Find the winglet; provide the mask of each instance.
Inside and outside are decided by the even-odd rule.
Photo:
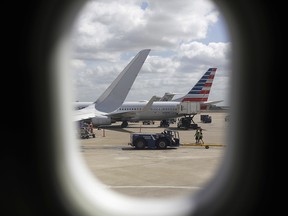
[[[139,72],[149,53],[151,49],[144,49],[139,52],[130,62],[123,70],[113,82],[105,91],[96,101],[95,104],[95,108],[100,111],[111,112],[115,110],[122,105],[126,98]]]

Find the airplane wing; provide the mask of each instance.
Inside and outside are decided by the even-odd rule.
[[[106,113],[98,111],[95,108],[93,103],[92,105],[90,105],[82,109],[76,110],[74,110],[74,114],[73,119],[75,121],[79,121],[87,119],[92,119],[90,118],[105,116]]]
[[[79,110],[75,110],[74,112],[73,121],[77,121],[97,117],[101,118],[106,114],[115,110],[122,105],[127,96],[129,91],[135,80],[140,70],[150,51],[150,49],[144,49],[137,54],[111,84],[105,91],[97,100],[97,101],[88,106],[84,108]]]
[[[115,120],[116,121],[130,120],[134,118],[135,118],[137,111],[128,111],[124,112],[124,111],[121,113],[110,113],[105,115],[111,117],[111,119]]]
[[[223,102],[225,100],[220,100],[216,101],[208,101],[202,102],[200,106],[201,106],[201,110],[205,110],[209,109],[210,106],[217,103]]]
[[[210,105],[222,102],[225,100],[219,100],[217,101],[208,101],[201,103],[204,105]]]
[[[139,52],[124,69],[108,88],[105,91],[96,101],[95,104],[95,108],[100,111],[105,112],[111,112],[115,110],[122,105],[126,98],[139,72],[148,55],[150,51],[150,49],[144,49]]]

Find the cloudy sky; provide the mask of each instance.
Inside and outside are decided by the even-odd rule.
[[[133,85],[125,101],[149,100],[153,95],[162,96],[166,92],[182,93],[179,97],[187,93],[209,67],[218,67],[210,95],[208,100],[225,100],[218,105],[229,105],[229,77],[231,73],[230,64],[231,44],[225,21],[216,6],[207,0],[179,0],[175,1],[159,0],[90,0],[80,12],[73,28],[71,36],[73,81],[75,100],[82,101],[95,101],[113,81],[135,55],[142,49],[152,49]]]

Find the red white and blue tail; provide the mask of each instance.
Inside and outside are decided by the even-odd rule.
[[[185,102],[183,101],[199,102],[203,103],[208,101],[208,99],[211,88],[215,75],[217,68],[209,68],[201,78],[188,93],[184,96],[175,100]]]

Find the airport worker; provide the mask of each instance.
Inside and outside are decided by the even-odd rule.
[[[199,143],[200,135],[200,131],[197,127],[195,134],[194,135],[196,143],[197,145]]]
[[[92,120],[89,124],[89,130],[92,134],[93,132],[93,127]]]
[[[202,144],[204,144],[203,137],[202,129],[200,126],[199,133],[199,138],[198,140],[199,144],[201,140]]]

